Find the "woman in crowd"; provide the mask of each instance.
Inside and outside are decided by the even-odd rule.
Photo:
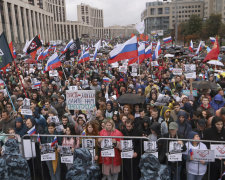
[[[108,157],[101,157],[100,162],[101,164],[102,162],[102,172],[104,176],[103,179],[106,180],[106,179],[111,180],[116,180],[118,179],[118,175],[120,171],[121,162],[120,149],[119,151],[120,143],[120,139],[118,138],[113,138],[112,141],[113,145],[113,149],[115,153],[115,157],[114,158]],[[109,119],[105,121],[105,129],[101,130],[100,132],[100,136],[123,136],[123,135],[119,130],[115,129],[115,123],[110,119]],[[103,138],[99,138],[99,143],[100,143],[104,140]]]

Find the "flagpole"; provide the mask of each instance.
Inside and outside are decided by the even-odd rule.
[[[67,79],[63,66],[61,64],[61,67],[63,71],[66,81]]]
[[[139,76],[140,74],[140,67],[139,56],[138,58],[139,70]]]
[[[19,79],[23,88],[26,98],[28,98],[27,94],[24,87],[23,83],[19,74],[19,71],[15,61],[14,59],[14,64],[18,75],[19,77]]]

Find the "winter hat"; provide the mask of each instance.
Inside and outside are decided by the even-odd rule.
[[[81,118],[82,118],[82,119],[86,124],[86,119],[84,114],[80,114],[79,116],[78,114],[78,119]]]
[[[17,117],[15,120],[15,122],[18,122],[23,123],[23,119],[21,117]]]
[[[159,135],[161,134],[161,127],[160,123],[156,122],[155,122],[151,125],[150,129],[156,132],[158,136]]]
[[[174,130],[178,129],[178,124],[175,122],[171,122],[169,125],[169,130]]]
[[[188,134],[188,139],[193,139],[195,135],[199,135],[197,134],[199,133],[192,131]]]
[[[202,127],[204,126],[205,128],[206,124],[206,123],[204,119],[201,119],[197,121],[197,124]]]

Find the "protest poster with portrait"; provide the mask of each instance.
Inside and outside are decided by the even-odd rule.
[[[51,143],[44,143],[46,144],[42,144],[41,147],[41,161],[48,161],[55,160],[55,151],[54,147],[51,147]]]
[[[134,153],[132,140],[121,140],[121,147],[122,151],[121,154],[121,158],[126,158],[130,159],[128,158],[133,158],[133,155]]]
[[[110,138],[104,138],[101,143],[101,156],[104,157],[115,157],[115,152],[113,146],[112,139]]]
[[[72,148],[68,146],[59,146],[61,159],[61,163],[64,163],[73,164],[73,155]]]
[[[89,150],[92,156],[92,160],[94,160],[95,154],[95,139],[82,139],[82,148],[85,148]]]
[[[23,104],[21,108],[21,114],[24,115],[32,115],[32,112],[30,108],[30,99],[26,98],[23,100]]]

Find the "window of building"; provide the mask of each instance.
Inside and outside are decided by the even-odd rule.
[[[82,16],[82,21],[85,22],[85,18],[86,17]]]
[[[165,11],[164,9],[165,14],[170,14],[170,7],[165,7]]]
[[[89,17],[86,17],[86,23],[89,24]]]
[[[163,8],[158,8],[158,14],[163,14]]]
[[[197,11],[200,12],[200,10]]]
[[[152,8],[151,8],[150,12],[151,10],[151,15],[155,15],[155,10],[156,9]]]

